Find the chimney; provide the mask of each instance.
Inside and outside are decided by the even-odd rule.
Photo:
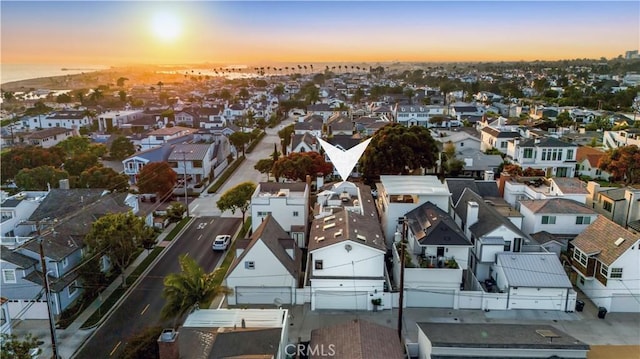
[[[323,173],[318,173],[316,179],[316,190],[318,190],[322,187],[324,186],[324,178],[322,174]]]
[[[70,189],[69,179],[61,179],[59,182],[59,188],[62,189],[66,190]]]
[[[173,329],[164,329],[157,341],[159,350],[159,359],[179,359],[178,332]]]
[[[498,187],[499,191],[501,197],[504,197],[504,193],[505,185],[506,181],[507,181],[511,179],[511,175],[507,172],[505,172],[503,171],[500,175],[498,183]]]
[[[477,202],[473,201],[469,201],[467,204],[467,211],[464,230],[467,237],[470,237],[470,234],[468,228],[477,222],[478,222],[479,206]]]
[[[487,181],[493,181],[494,179],[494,172],[490,170],[485,170],[484,173],[484,180]]]

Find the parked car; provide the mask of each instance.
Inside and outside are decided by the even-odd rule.
[[[228,235],[220,235],[216,236],[212,244],[212,249],[215,251],[223,251],[227,249],[231,241],[231,235],[226,234]]]

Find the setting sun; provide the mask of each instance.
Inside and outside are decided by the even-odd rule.
[[[181,24],[177,16],[173,14],[166,12],[161,12],[154,15],[152,19],[151,26],[153,33],[159,40],[166,41],[172,41],[179,37],[181,33]]]

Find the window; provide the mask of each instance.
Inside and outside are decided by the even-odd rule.
[[[315,269],[318,270],[324,269],[323,268],[323,260],[316,260],[315,263]]]
[[[586,267],[587,265],[588,258],[585,253],[581,252],[579,249],[575,249],[573,255],[573,259],[574,259],[580,263],[583,267]]]
[[[574,155],[574,150],[570,149],[568,150],[567,151],[567,160],[572,160]]]
[[[578,216],[576,217],[576,221],[575,223],[579,225],[586,224],[590,224],[591,218],[592,217],[584,216]]]
[[[504,251],[510,251],[511,249],[511,241],[505,241],[504,246]]]
[[[542,216],[542,224],[555,224],[556,222],[556,216]]]
[[[611,268],[610,277],[611,278],[622,278],[623,270],[623,268]]]
[[[612,210],[612,203],[607,201],[604,201],[603,204],[603,209],[608,212],[611,212]]]
[[[258,211],[257,214],[257,216],[261,217],[265,217],[271,214],[271,212],[269,211]]]
[[[62,263],[61,261],[63,268],[66,268],[68,265],[68,260],[65,256],[65,258],[63,258]]]
[[[297,211],[293,211],[293,217],[298,217],[299,216],[299,212]]]
[[[583,285],[585,285],[585,281],[584,277],[580,276],[579,281],[580,279],[580,284]]]
[[[203,161],[199,160],[196,160],[192,161],[192,166],[195,168],[202,168],[203,164]]]
[[[15,270],[13,269],[3,269],[2,271],[3,277],[3,281],[6,283],[16,283],[16,277]]]
[[[533,158],[533,149],[531,148],[525,148],[523,157],[528,159]]]
[[[608,266],[604,265],[605,264],[601,264],[600,273],[605,277],[609,276],[608,275]]]
[[[507,145],[508,143],[504,141],[502,143],[501,141],[500,147],[503,148],[507,148]]]
[[[174,161],[169,161],[168,163],[171,168],[178,168],[178,162]]]
[[[245,261],[245,268],[247,269],[251,269],[251,270],[255,269],[255,262],[253,261]]]
[[[69,296],[70,297],[74,295],[77,291],[78,287],[78,283],[76,279],[75,281],[72,282],[68,288]]]

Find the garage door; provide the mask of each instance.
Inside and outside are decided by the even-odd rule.
[[[527,288],[521,288],[517,289],[512,289],[512,290],[509,300],[509,309],[530,309],[553,310],[565,310],[565,293],[554,290],[545,290],[544,288],[539,291],[537,289]]]
[[[427,288],[409,288],[405,290],[406,307],[421,307],[444,308],[454,308],[455,291],[450,290]]]
[[[636,295],[634,296],[630,294],[627,295],[623,294],[613,294],[611,301],[610,312],[633,312],[640,313],[640,295]]]
[[[316,291],[314,296],[315,304],[315,309],[334,309],[357,310],[368,310],[368,292],[326,291]]]
[[[236,287],[235,291],[236,301],[237,304],[291,304],[292,298],[291,288],[287,287]]]

